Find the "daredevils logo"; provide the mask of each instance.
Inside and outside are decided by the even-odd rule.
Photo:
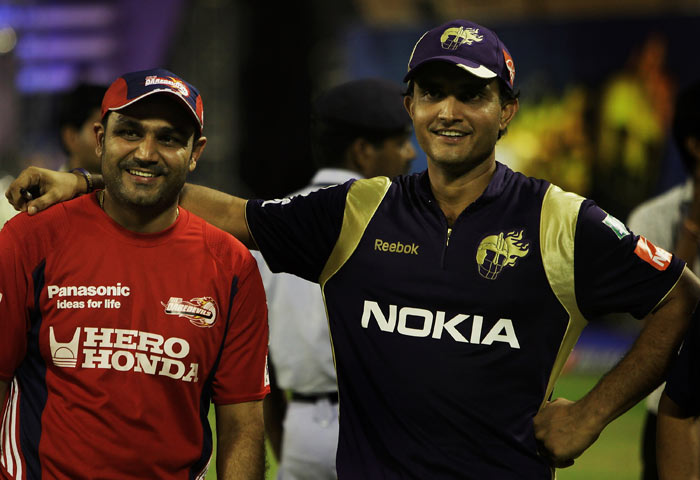
[[[169,315],[175,315],[188,318],[193,325],[206,328],[211,327],[215,324],[217,315],[217,309],[215,301],[212,297],[201,297],[193,298],[186,302],[181,298],[175,297],[171,297],[167,303],[160,302],[165,308],[165,313]]]
[[[640,235],[634,253],[640,258],[658,270],[663,271],[667,269],[671,262],[672,256],[668,251],[656,246],[645,238]]]
[[[169,77],[147,76],[145,80],[145,86],[157,84],[164,85],[178,91],[182,96],[188,97],[190,93],[188,88],[179,78]]]

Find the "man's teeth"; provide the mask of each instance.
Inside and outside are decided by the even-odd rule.
[[[144,177],[155,177],[156,175],[150,172],[139,171],[135,170],[128,170],[129,173],[133,175]]]
[[[465,134],[461,132],[451,131],[439,131],[438,134],[443,136],[458,137],[464,136]]]

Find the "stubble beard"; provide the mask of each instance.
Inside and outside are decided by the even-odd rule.
[[[156,213],[160,213],[176,202],[186,180],[186,170],[183,175],[174,176],[174,172],[169,172],[169,179],[157,188],[144,186],[143,192],[139,192],[140,186],[129,188],[124,184],[122,175],[127,171],[123,166],[126,160],[122,160],[113,168],[117,171],[112,175],[104,170],[105,160],[105,152],[102,156],[104,188],[115,202],[129,209],[147,210]]]

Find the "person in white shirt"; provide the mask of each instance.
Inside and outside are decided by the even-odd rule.
[[[267,433],[279,464],[278,479],[336,479],[335,458],[338,438],[337,385],[324,304],[318,285],[288,274],[272,274],[258,253],[254,252],[259,264],[268,302],[270,333],[270,367],[272,382],[272,392],[265,401],[265,421]],[[308,186],[292,195],[303,195],[320,188],[341,183],[354,178],[366,178],[380,175],[391,177],[408,172],[416,154],[411,139],[411,121],[403,105],[401,85],[381,79],[367,78],[344,83],[326,91],[314,101],[311,122],[311,137],[313,158],[318,169]]]
[[[677,95],[672,128],[673,139],[681,155],[688,177],[686,181],[657,196],[650,199],[637,206],[630,214],[627,224],[634,233],[643,235],[656,245],[672,252],[687,262],[688,266],[696,275],[700,275],[700,263],[697,259],[700,246],[700,80],[687,86]],[[656,427],[659,402],[664,388],[663,384],[646,398],[647,415],[645,421],[642,445],[642,459],[643,465],[642,480],[657,480],[656,443]]]

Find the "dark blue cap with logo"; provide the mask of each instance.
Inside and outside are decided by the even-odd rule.
[[[478,77],[487,79],[499,77],[512,91],[514,87],[515,69],[513,59],[505,46],[493,31],[475,23],[464,20],[454,20],[426,32],[415,45],[408,64],[408,71],[404,78],[405,82],[409,81],[420,67],[430,62],[441,61],[453,64]]]
[[[157,93],[165,93],[174,95],[190,112],[201,133],[203,126],[203,104],[201,96],[195,87],[170,71],[160,68],[127,73],[116,79],[110,86],[104,96],[101,111],[102,118],[109,111],[118,110],[134,103],[150,95]]]
[[[412,123],[403,105],[403,87],[399,84],[388,80],[377,78],[365,78],[344,83],[330,89],[319,96],[314,103],[314,112],[318,120],[369,130],[392,131],[408,128]]]

